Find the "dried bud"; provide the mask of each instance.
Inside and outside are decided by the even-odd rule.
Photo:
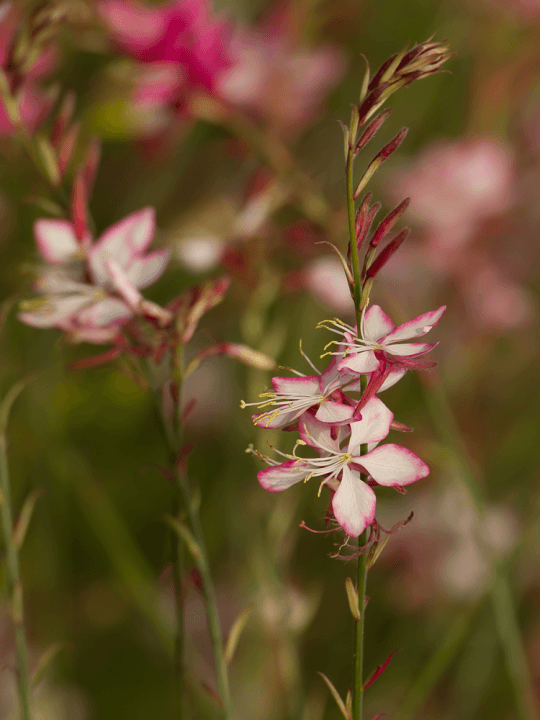
[[[409,233],[409,229],[406,228],[398,234],[381,252],[372,264],[367,270],[367,278],[374,278],[390,258],[399,248],[406,238]]]
[[[355,150],[356,155],[373,137],[382,126],[393,110],[389,108],[373,119],[364,131],[357,144]]]
[[[370,242],[370,248],[376,248],[380,242],[391,229],[407,208],[410,203],[410,198],[406,198],[390,213],[386,217],[378,226]]]

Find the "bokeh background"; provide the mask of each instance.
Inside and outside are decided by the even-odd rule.
[[[369,576],[366,634],[368,671],[402,648],[367,694],[366,718],[382,712],[394,720],[513,720],[519,716],[511,678],[521,667],[507,667],[510,626],[498,623],[493,600],[494,564],[501,563],[509,580],[534,694],[540,683],[538,430],[539,409],[538,304],[540,242],[540,3],[536,0],[292,0],[270,4],[256,0],[222,0],[210,9],[212,22],[228,24],[222,35],[232,59],[205,87],[185,70],[140,61],[120,39],[128,21],[116,24],[95,4],[73,3],[55,38],[53,56],[34,86],[37,93],[74,91],[83,144],[95,134],[104,140],[91,207],[99,232],[136,209],[152,205],[157,211],[158,243],[172,247],[171,267],[148,295],[160,304],[209,275],[228,271],[234,279],[225,302],[206,316],[194,338],[192,352],[212,341],[244,342],[303,372],[309,372],[298,345],[316,362],[329,338],[315,323],[337,315],[350,321],[352,307],[338,261],[324,240],[346,247],[343,145],[337,118],[346,122],[362,81],[365,54],[373,69],[409,41],[422,41],[434,33],[456,53],[442,72],[392,96],[392,116],[364,156],[366,161],[405,124],[411,129],[404,144],[376,176],[371,187],[387,211],[407,195],[413,199],[405,220],[413,233],[378,278],[372,295],[398,323],[445,303],[449,308],[436,330],[438,370],[407,377],[384,395],[398,420],[416,428],[405,442],[428,462],[432,474],[402,495],[382,488],[377,519],[388,527],[414,510],[414,521],[391,539]],[[172,669],[162,639],[173,623],[169,532],[161,518],[172,506],[172,488],[157,468],[167,455],[150,399],[119,363],[72,371],[68,364],[97,352],[91,345],[67,345],[56,330],[37,331],[18,322],[15,309],[7,313],[0,341],[0,375],[3,394],[17,379],[39,372],[16,404],[9,429],[10,459],[15,509],[32,489],[43,489],[22,553],[29,644],[33,663],[54,642],[63,646],[34,696],[39,720],[165,719],[173,714]],[[188,473],[200,489],[202,514],[225,632],[244,608],[254,608],[230,671],[238,720],[334,720],[340,716],[317,671],[324,672],[345,695],[352,671],[352,622],[343,585],[354,564],[331,558],[336,538],[299,529],[300,521],[319,530],[326,503],[310,486],[296,487],[279,496],[266,494],[257,483],[258,460],[243,452],[251,441],[264,452],[266,440],[289,451],[291,436],[255,428],[239,400],[254,401],[271,379],[268,374],[216,358],[191,376],[185,394],[197,401],[186,433],[194,446]],[[0,297],[24,298],[38,260],[31,226],[47,213],[34,202],[49,192],[6,127],[0,139]],[[192,672],[197,681],[213,685],[212,654],[199,590],[186,578],[186,616]],[[6,604],[0,622],[0,719],[16,718],[11,627]],[[216,716],[211,699],[193,689],[197,719]]]

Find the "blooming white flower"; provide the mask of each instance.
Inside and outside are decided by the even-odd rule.
[[[262,487],[271,492],[280,492],[301,481],[306,481],[313,477],[324,477],[321,485],[326,484],[335,492],[332,503],[335,518],[349,536],[358,536],[373,522],[375,515],[376,497],[372,488],[361,479],[361,473],[369,474],[379,485],[401,487],[427,476],[430,469],[415,454],[403,447],[392,444],[374,447],[388,435],[394,414],[377,398],[372,398],[364,407],[361,420],[350,423],[350,438],[346,450],[339,447],[345,433],[343,426],[336,431],[332,426],[319,421],[309,413],[303,414],[299,421],[300,443],[312,446],[321,454],[319,458],[306,458],[280,453],[289,459],[283,463],[267,460],[271,466],[258,473],[258,479]],[[368,444],[369,450],[367,454],[359,455],[363,444]]]
[[[377,304],[363,312],[359,336],[356,328],[339,320],[329,321],[319,324],[344,337],[330,344],[339,344],[339,351],[331,354],[342,354],[342,347],[346,348],[344,356],[338,366],[338,371],[363,374],[375,372],[381,365],[376,353],[381,353],[385,359],[407,362],[407,358],[414,358],[433,349],[437,344],[401,342],[423,336],[437,324],[445,311],[446,306],[442,306],[437,310],[425,313],[397,327]]]

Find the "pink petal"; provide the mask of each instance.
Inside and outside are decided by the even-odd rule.
[[[349,420],[352,417],[354,409],[350,406],[339,402],[327,400],[320,404],[315,414],[315,418],[322,423],[333,424]]]
[[[388,345],[384,344],[384,351],[389,354],[400,357],[414,357],[428,352],[438,345],[438,342],[433,344],[423,343],[408,343],[392,344]]]
[[[114,298],[107,298],[97,302],[81,312],[77,317],[77,321],[82,325],[96,327],[121,324],[129,319],[133,314],[132,310],[121,300]]]
[[[159,41],[166,31],[166,17],[161,9],[144,7],[134,3],[123,0],[107,0],[99,4],[99,10],[102,15],[116,35],[116,39],[125,49],[136,56],[148,48],[153,46]]]
[[[369,373],[373,372],[379,368],[379,362],[376,357],[374,352],[370,350],[352,354],[343,359],[339,363],[338,368],[340,372],[358,373],[359,374]]]
[[[346,373],[340,371],[339,366],[343,359],[343,357],[339,355],[335,355],[327,367],[320,376],[320,384],[321,394],[328,395],[332,393],[333,391],[342,387],[349,382],[356,379],[353,374],[348,378]]]
[[[379,305],[374,305],[366,311],[364,319],[364,330],[367,336],[365,339],[369,341],[376,342],[389,333],[396,327],[392,321],[382,310]]]
[[[381,392],[395,385],[406,373],[406,369],[400,368],[393,368],[387,378],[377,392]]]
[[[385,337],[385,345],[389,342],[394,342],[419,337],[430,331],[434,325],[438,323],[446,309],[446,306],[441,306],[438,310],[427,312],[399,326]]]
[[[362,419],[358,421],[351,423],[351,437],[349,443],[348,452],[357,456],[360,452],[360,445],[375,442],[379,442],[387,436],[390,430],[390,425],[394,415],[378,398],[374,397],[369,400],[361,411]]]
[[[90,270],[94,281],[103,285],[107,283],[108,277],[104,263],[106,259],[114,259],[120,267],[126,269],[143,254],[151,242],[155,231],[155,212],[153,208],[149,207],[131,214],[106,230],[95,244],[89,257]]]
[[[373,521],[375,516],[376,498],[374,491],[360,479],[358,473],[345,466],[343,470],[341,482],[333,498],[332,506],[335,518],[348,535],[352,537],[358,537]]]
[[[280,428],[292,423],[306,411],[306,408],[301,408],[297,410],[291,411],[277,407],[275,408],[270,407],[267,412],[252,416],[252,419],[255,425],[264,429],[273,429]]]
[[[297,396],[306,397],[313,396],[318,397],[319,393],[319,376],[295,377],[281,377],[277,376],[272,379],[272,385],[275,392],[281,395],[294,397]]]
[[[134,286],[141,289],[150,285],[158,279],[164,272],[170,258],[170,250],[166,247],[165,249],[152,253],[140,258],[135,259],[126,272],[128,279],[132,282]]]
[[[53,327],[64,321],[78,312],[89,303],[89,298],[81,295],[74,295],[72,296],[65,296],[58,298],[44,298],[41,307],[34,311],[19,313],[18,318],[24,323],[32,326],[42,328]]]
[[[122,269],[117,262],[111,259],[105,259],[104,266],[112,285],[130,307],[134,309],[138,309],[140,304],[143,299],[142,296],[130,281]]]
[[[38,250],[45,261],[51,264],[61,264],[70,260],[81,249],[75,235],[72,224],[66,220],[41,219],[34,222],[34,233]]]
[[[266,490],[274,493],[283,491],[295,484],[303,480],[308,476],[310,471],[308,465],[300,461],[291,460],[281,464],[266,468],[260,471],[257,476],[260,484]]]
[[[378,484],[386,486],[400,486],[409,484],[427,476],[429,472],[428,466],[417,456],[411,451],[403,447],[393,444],[386,444],[354,460],[363,466]]]
[[[337,440],[332,438],[331,433],[331,425],[326,424],[321,422],[309,413],[304,413],[300,419],[299,424],[299,432],[301,439],[309,445],[320,451],[328,451],[339,452],[339,445]]]

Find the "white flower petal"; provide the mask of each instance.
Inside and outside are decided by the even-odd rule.
[[[436,310],[425,313],[395,328],[385,339],[385,343],[411,339],[422,336],[431,330],[433,326],[438,323],[446,309],[446,306],[442,306]]]
[[[370,342],[376,342],[389,333],[394,330],[395,326],[391,319],[386,315],[378,305],[373,305],[365,313],[363,329],[366,335],[364,339]]]
[[[341,482],[333,498],[332,506],[335,518],[348,535],[352,537],[358,537],[373,521],[375,516],[376,498],[374,491],[365,483],[361,480],[358,473],[345,466],[343,470]]]
[[[361,457],[354,459],[363,466],[378,484],[386,486],[400,486],[409,484],[427,476],[429,472],[428,466],[417,456],[411,451],[403,447],[393,444],[385,444]]]
[[[362,419],[356,422],[351,423],[351,436],[349,444],[348,452],[354,455],[360,454],[360,445],[369,443],[378,442],[384,439],[388,435],[394,415],[377,397],[373,397],[367,403],[361,411]]]
[[[331,434],[332,426],[321,422],[309,413],[305,413],[300,419],[299,424],[299,432],[302,440],[313,447],[324,452],[332,452],[339,453],[339,447],[337,439],[333,439]]]
[[[275,466],[271,466],[260,471],[257,476],[260,484],[266,490],[270,492],[280,492],[303,480],[308,476],[310,471],[308,465],[300,461],[292,460]]]
[[[35,221],[34,228],[34,233],[38,250],[46,262],[55,265],[67,262],[75,256],[80,250],[80,246],[76,238],[72,224],[66,220],[43,219]]]

